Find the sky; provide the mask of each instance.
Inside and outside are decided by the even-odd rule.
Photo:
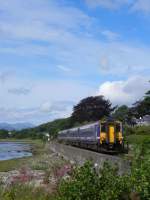
[[[150,0],[24,0],[0,0],[0,122],[16,123],[17,122],[29,122],[36,125],[53,120],[58,118],[67,117],[71,114],[73,106],[83,98],[96,95],[103,95],[112,102],[113,105],[121,105],[125,104],[130,106],[137,100],[141,99],[144,94],[150,87]]]

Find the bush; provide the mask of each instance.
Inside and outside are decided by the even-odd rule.
[[[150,161],[150,143],[146,141],[142,144],[137,146],[136,154],[132,165],[130,174],[123,175],[119,177],[117,169],[111,166],[107,163],[104,164],[103,169],[101,169],[99,173],[93,168],[92,164],[88,162],[82,167],[77,167],[73,173],[72,178],[68,181],[63,181],[60,185],[58,195],[56,199],[59,200],[117,200],[129,200],[133,199],[148,200],[150,199],[150,175],[149,171]]]
[[[150,135],[150,126],[146,126],[142,125],[144,126],[136,126],[132,127],[126,126],[124,128],[125,135],[134,135],[132,134],[141,135]]]
[[[96,171],[93,167],[91,163],[87,162],[82,168],[78,167],[74,172],[72,179],[69,181],[63,181],[60,186],[59,191],[59,195],[56,200],[102,200],[116,200],[121,198],[126,190],[128,190],[128,184],[124,181],[125,177],[120,177],[117,172],[117,168],[112,167],[107,163],[105,163],[103,169],[98,174]]]
[[[150,126],[138,126],[134,128],[134,132],[135,131],[137,135],[150,135]]]

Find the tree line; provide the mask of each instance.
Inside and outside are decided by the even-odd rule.
[[[83,124],[88,124],[86,123],[92,122],[103,119],[110,116],[117,120],[121,120],[124,124],[131,125],[135,123],[134,119],[137,118],[142,117],[146,115],[150,115],[150,89],[144,96],[142,99],[136,102],[130,107],[126,106],[127,105],[117,106],[112,106],[112,104],[109,100],[104,98],[104,96],[93,96],[82,99],[78,104],[74,106],[72,114],[70,117],[62,119],[58,119],[48,123],[43,124],[34,128],[26,129],[25,129],[21,131],[12,131],[11,134],[8,131],[4,130],[0,130],[0,138],[7,138],[9,137],[21,139],[23,138],[42,139],[44,138],[44,133],[50,133],[51,136],[55,137],[60,130],[67,129],[73,127],[79,126]]]

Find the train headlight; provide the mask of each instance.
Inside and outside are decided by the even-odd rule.
[[[123,138],[122,133],[119,133],[118,136],[119,143],[122,144],[123,140]]]
[[[106,140],[106,133],[101,133],[100,136],[100,143],[101,143]]]

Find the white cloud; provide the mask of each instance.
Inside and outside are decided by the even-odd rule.
[[[135,12],[137,11],[145,13],[150,13],[150,1],[148,0],[85,0],[86,4],[90,7],[92,8],[101,7],[112,10],[120,9],[123,6],[128,6],[128,9],[133,11]]]
[[[4,83],[8,80],[9,80],[10,77],[14,76],[15,72],[13,71],[7,70],[9,71],[4,71],[0,72],[0,82],[3,83]]]
[[[112,41],[116,40],[120,38],[120,35],[117,33],[113,32],[109,30],[105,30],[100,33],[105,36],[108,40]]]
[[[88,28],[93,18],[91,18],[79,9],[75,8],[75,7],[59,5],[58,1],[44,1],[40,0],[36,1],[34,0],[28,1],[8,0],[4,0],[7,2],[0,1],[0,6],[2,13],[0,23],[0,37],[3,39],[14,39],[18,40],[25,39],[32,39],[37,40],[52,41],[60,37],[63,37],[64,31],[71,31],[77,28],[81,27]]]
[[[11,41],[10,45],[6,46],[4,45],[0,47],[1,54],[7,55],[15,54],[15,56],[43,56],[54,59],[56,63],[55,66],[59,63],[64,63],[56,67],[65,72],[73,71],[72,75],[85,75],[85,70],[88,75],[99,73],[101,67],[99,63],[104,54],[106,59],[107,58],[109,66],[107,66],[107,73],[114,74],[119,74],[119,75],[131,73],[140,73],[150,68],[150,59],[149,57],[150,49],[146,47],[141,47],[141,45],[136,46],[128,43],[117,42],[119,35],[109,30],[100,31],[108,40],[107,42],[102,41],[96,37],[95,38],[93,28],[95,20],[77,8],[61,6],[53,1],[49,5],[49,1],[44,1],[38,0],[36,4],[36,0],[26,1],[21,5],[19,0],[6,0],[6,3],[0,1],[1,8],[5,14],[0,21],[2,33],[0,30],[0,38],[4,40]],[[111,3],[114,1],[107,0],[105,1],[94,1],[98,3]],[[129,1],[119,0],[114,2],[114,4],[118,4]],[[36,40],[38,43],[31,43],[30,40]],[[41,42],[46,42],[47,45],[43,45]],[[54,64],[48,67],[54,68]],[[86,35],[85,33],[91,34],[91,36]],[[103,62],[102,67],[103,69]]]
[[[139,99],[141,99],[145,93],[146,92],[149,90],[150,86],[148,82],[149,79],[145,77],[137,76],[138,77],[134,77],[127,79],[129,80],[121,81],[114,81],[110,82],[110,81],[104,83],[100,86],[98,94],[100,95],[104,95],[106,98],[110,99],[113,104],[116,105],[121,105],[125,104],[130,105],[132,104]]]
[[[24,122],[28,121],[37,124],[47,121],[62,117],[66,117],[70,115],[72,111],[73,105],[77,103],[80,99],[84,97],[94,93],[94,89],[90,87],[84,83],[78,81],[64,80],[42,80],[24,79],[23,77],[19,77],[15,76],[16,77],[10,77],[5,84],[0,84],[0,92],[1,90],[0,97],[0,122],[6,121],[11,123],[20,122]],[[14,95],[14,92],[18,94],[22,93],[22,88],[32,88],[27,95]],[[16,90],[10,93],[10,88],[21,88],[21,91]]]
[[[6,83],[4,88],[4,86],[0,84],[0,91],[1,89],[0,98],[0,103],[2,107],[31,107],[38,107],[45,102],[66,101],[70,100],[71,101],[77,101],[81,98],[88,95],[89,94],[93,94],[91,93],[95,90],[91,87],[90,87],[84,83],[78,81],[66,80],[43,80],[37,81],[39,80],[21,79],[18,78],[14,79],[10,79],[10,81]],[[11,88],[17,88],[25,86],[24,87],[32,88],[31,92],[27,95],[15,95],[7,91]]]
[[[71,68],[67,67],[68,66],[59,65],[56,67],[62,71],[66,72],[70,72],[71,70]]]
[[[105,63],[110,64],[107,67],[107,73],[112,74],[125,75],[125,76],[131,73],[137,74],[142,73],[146,70],[149,70],[150,62],[150,58],[149,56],[150,52],[150,48],[145,46],[129,44],[130,43],[116,42],[103,42],[95,38],[90,38],[79,36],[79,37],[73,34],[69,33],[64,33],[63,38],[57,38],[59,39],[54,41],[53,45],[44,46],[36,45],[27,45],[21,43],[8,48],[3,48],[5,47],[0,48],[0,51],[3,55],[5,51],[6,54],[15,54],[15,56],[29,56],[33,55],[46,57],[51,58],[56,60],[56,64],[54,65],[50,63],[48,67],[52,69],[55,66],[61,70],[67,72],[72,71],[74,72],[70,74],[74,76],[77,75],[84,75],[86,69],[86,74],[90,75],[93,74],[98,74],[104,67]],[[64,63],[61,65],[57,65],[57,63]],[[101,63],[101,59],[106,61]],[[102,58],[105,57],[105,59]]]
[[[133,0],[85,0],[88,6],[95,8],[96,7],[102,7],[110,9],[117,9],[126,4],[128,4]]]
[[[46,102],[42,104],[40,108],[42,112],[50,112],[51,110],[51,103],[50,102]]]
[[[28,88],[23,87],[20,87],[16,88],[12,88],[8,89],[8,93],[10,93],[16,95],[27,95],[32,91]]]
[[[144,74],[149,72],[150,60],[150,48],[133,45],[130,43],[117,42],[119,35],[109,30],[100,30],[100,35],[106,37],[107,41],[103,41],[97,37],[96,22],[94,18],[90,17],[78,8],[63,5],[60,1],[38,0],[0,0],[0,8],[1,12],[0,25],[0,51],[1,55],[9,56],[13,57],[14,63],[18,72],[28,72],[29,76],[24,77],[20,75],[20,78],[13,76],[6,72],[0,72],[0,104],[2,108],[0,111],[0,121],[10,121],[15,122],[19,120],[37,122],[53,119],[57,117],[66,116],[71,112],[72,105],[62,103],[69,100],[73,102],[77,102],[82,98],[94,94],[96,89],[91,86],[95,77],[101,79],[101,71],[115,76],[117,80],[119,76],[127,77],[130,74]],[[120,82],[107,82],[100,87],[100,91],[109,95],[110,88],[115,91],[115,87],[121,93],[127,103],[135,99],[137,93],[126,91],[127,82],[131,85],[129,80]],[[116,9],[129,2],[128,0],[90,0],[86,1],[92,6],[100,6],[111,9]],[[66,80],[60,80],[60,74],[58,70],[66,73],[69,72]],[[119,97],[113,97],[115,93],[111,97],[120,104],[123,100]],[[79,80],[89,77],[86,83]],[[22,61],[27,64],[22,66],[20,64]],[[23,93],[29,95],[13,95]],[[43,77],[45,73],[49,79]],[[58,79],[55,77],[58,73],[59,75]],[[44,62],[39,61],[44,58]]]
[[[110,66],[108,57],[104,55],[104,56],[101,57],[100,62],[100,70],[105,73],[109,72],[110,69],[109,68]]]
[[[136,46],[130,44],[118,43],[113,43],[105,45],[103,49],[103,53],[101,58],[100,61],[100,69],[102,73],[106,67],[108,69],[104,71],[110,74],[113,74],[117,76],[123,76],[121,75],[127,76],[131,74],[136,74],[134,75],[141,74],[142,74],[149,71],[150,61],[149,55],[150,49],[146,47],[141,47],[136,45]],[[137,59],[132,59],[135,58]]]
[[[0,122],[4,122],[6,121],[10,123],[21,122],[30,122],[36,125],[53,120],[59,118],[69,117],[71,114],[74,103],[70,101],[60,101],[52,102],[48,101],[50,102],[44,102],[41,106],[37,107],[19,108],[12,107],[14,108],[6,108],[0,107]]]
[[[132,10],[135,11],[140,11],[146,13],[150,13],[150,0],[136,0],[132,7]]]
[[[47,113],[47,114],[49,113],[54,118],[69,117],[71,115],[73,108],[73,107],[75,103],[71,101],[57,101],[53,102],[44,102],[40,107],[41,112]]]

